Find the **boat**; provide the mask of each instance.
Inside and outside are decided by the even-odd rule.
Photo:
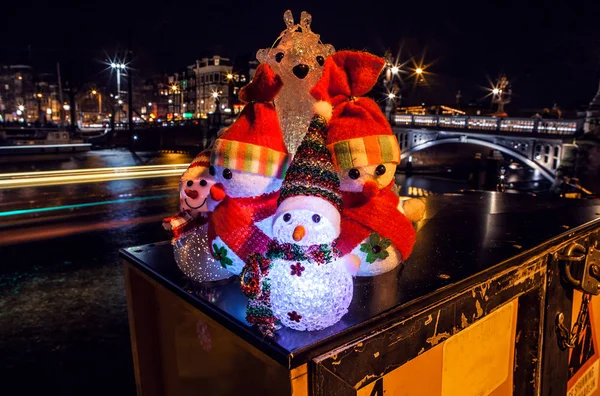
[[[79,139],[73,139],[67,130],[59,128],[12,128],[8,128],[0,129],[0,163],[20,161],[61,160],[67,159],[74,155],[84,153],[91,149],[91,144]]]

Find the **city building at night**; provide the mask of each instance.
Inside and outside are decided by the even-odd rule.
[[[32,66],[26,65],[6,65],[0,67],[0,121],[7,122],[36,122],[45,123],[59,120],[60,106],[58,87],[55,76],[48,73],[36,74]]]

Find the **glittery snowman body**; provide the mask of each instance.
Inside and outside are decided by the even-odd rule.
[[[207,167],[195,167],[187,170],[182,176],[180,182],[180,208],[182,212],[190,214],[197,226],[187,231],[172,241],[175,260],[181,271],[189,278],[198,282],[215,281],[229,278],[232,274],[224,268],[211,255],[209,246],[207,217],[217,203],[210,195],[210,189],[215,183],[214,178],[210,175]]]
[[[221,184],[227,196],[233,198],[250,198],[278,191],[281,186],[282,179],[231,169],[232,170],[219,166],[213,166],[214,177],[217,183]],[[227,257],[231,259],[232,263],[227,266],[228,271],[235,275],[239,275],[245,264],[244,260],[237,255],[217,234],[216,236],[210,243],[214,251],[214,245],[219,249],[225,249]],[[254,223],[267,237],[272,238],[271,225],[273,221],[272,215]]]
[[[287,28],[282,34],[276,47],[266,49],[262,49],[257,52],[257,59],[262,63],[267,63],[282,78],[283,86],[275,101],[279,119],[284,135],[284,141],[289,152],[293,155],[300,143],[306,131],[313,114],[312,107],[315,99],[310,95],[310,90],[316,83],[321,76],[325,59],[335,51],[333,46],[321,43],[318,35],[312,32],[310,28],[312,17],[307,12],[302,12],[300,23],[295,25],[291,11],[287,10],[284,16]]]
[[[363,192],[367,183],[375,183],[377,189],[383,188],[392,182],[395,173],[396,165],[392,163],[386,163],[379,165],[372,165],[356,168],[337,171],[340,178],[340,187],[342,191],[354,192],[356,193]],[[350,252],[356,255],[360,260],[360,266],[356,275],[362,277],[379,275],[389,271],[398,266],[402,261],[401,252],[392,244],[385,249],[388,254],[386,258],[378,258],[370,264],[367,260],[368,252],[361,251],[361,246],[365,246],[370,245],[370,238],[366,238]],[[403,213],[402,205],[399,199],[397,210]]]
[[[274,236],[282,246],[303,251],[305,256],[299,260],[292,260],[274,257],[269,275],[271,302],[273,312],[283,325],[301,331],[311,331],[323,329],[337,323],[347,312],[353,296],[353,279],[343,260],[333,253],[330,260],[320,261],[313,252],[334,252],[334,241],[339,234],[339,212],[329,203],[321,198],[300,196],[284,200],[278,210],[273,227]]]
[[[222,267],[220,263],[214,259],[210,253],[210,247],[207,234],[208,230],[208,225],[207,223],[185,233],[172,242],[174,251],[175,260],[180,270],[189,278],[198,282],[215,281],[226,279],[233,276],[228,270]]]

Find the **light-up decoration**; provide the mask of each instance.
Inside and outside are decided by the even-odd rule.
[[[342,215],[342,229],[338,246],[343,253],[350,253],[361,259],[357,276],[371,276],[384,273],[398,266],[410,253],[415,240],[415,231],[409,219],[404,215],[399,197],[393,190],[395,170],[400,160],[400,147],[384,114],[373,100],[364,96],[374,86],[386,62],[382,59],[364,52],[340,51],[331,56],[325,64],[324,77],[312,91],[316,98],[331,105],[335,102],[335,110],[328,123],[327,147],[334,159],[344,201],[344,211]]]
[[[306,12],[302,11],[299,25],[294,23],[293,15],[289,9],[283,16],[287,27],[279,36],[277,46],[259,50],[256,56],[260,62],[269,64],[284,82],[280,94],[275,98],[275,102],[287,149],[293,155],[301,142],[310,122],[314,100],[309,92],[321,76],[324,60],[336,50],[332,45],[320,43],[319,35],[311,31],[310,27],[312,19],[311,15]]]
[[[216,182],[210,174],[208,167],[209,151],[204,151],[193,160],[190,166],[182,175],[180,181],[180,213],[163,221],[164,228],[174,231],[173,245],[175,261],[182,272],[189,278],[198,282],[216,281],[228,278],[231,274],[220,262],[214,259],[210,251],[210,246],[208,238],[208,217],[218,202],[210,196],[210,190]]]
[[[269,275],[272,309],[274,314],[284,326],[303,331],[319,330],[337,323],[347,312],[353,296],[353,287],[352,276],[336,250],[334,241],[339,235],[340,213],[327,201],[316,197],[292,197],[282,202],[273,226],[275,237],[281,244],[269,253],[278,256],[280,251],[300,252],[300,258],[294,260],[274,259]],[[317,257],[331,255],[331,260],[319,262]],[[317,225],[312,219],[317,215],[321,219]],[[290,220],[284,221],[289,214]],[[299,234],[304,234],[300,240]]]
[[[239,274],[243,268],[248,255],[255,252],[264,253],[271,238],[271,229],[272,217],[276,210],[278,193],[288,162],[288,156],[273,100],[281,88],[281,80],[267,64],[261,64],[257,69],[253,81],[239,92],[240,100],[247,103],[239,118],[216,139],[212,149],[211,164],[211,172],[217,183],[212,189],[226,196],[213,213],[209,227],[214,255],[234,274]]]
[[[340,212],[342,205],[338,179],[334,170],[330,155],[324,143],[324,120],[318,116],[312,123],[287,173],[280,191],[279,204],[273,224],[273,241],[263,259],[252,255],[242,274],[242,289],[251,299],[248,305],[247,316],[248,323],[257,324],[262,331],[269,330],[269,324],[276,329],[278,324],[300,331],[311,331],[323,329],[337,323],[347,312],[353,296],[353,282],[346,258],[342,258],[336,246],[340,230]]]

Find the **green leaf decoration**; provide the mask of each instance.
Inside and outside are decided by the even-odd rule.
[[[379,244],[382,248],[384,250],[388,248],[391,244],[391,240],[387,238],[382,238]]]
[[[386,250],[391,244],[391,240],[387,238],[382,238],[376,233],[372,233],[369,238],[369,241],[364,243],[360,245],[360,251],[367,254],[366,258],[366,262],[370,264],[374,263],[377,260],[382,260],[388,257],[390,253]],[[374,251],[374,247],[378,247],[378,251],[376,254]]]
[[[371,247],[375,245],[379,244],[380,240],[380,236],[376,233],[372,233],[370,236],[370,240],[369,241],[371,245]]]
[[[366,253],[370,253],[371,251],[371,245],[368,243],[362,243],[360,247],[360,251]]]

